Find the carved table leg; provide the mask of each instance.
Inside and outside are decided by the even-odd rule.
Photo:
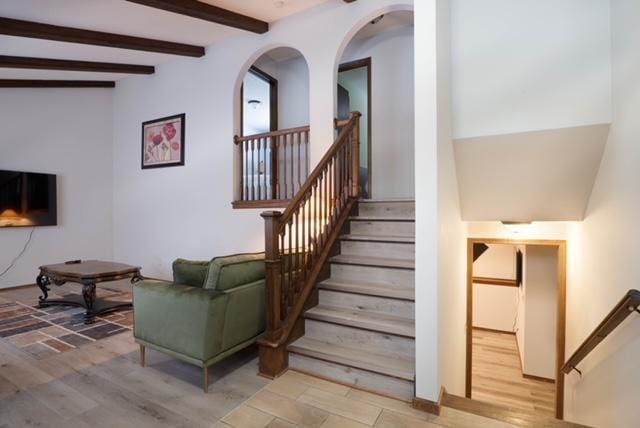
[[[95,315],[93,311],[93,305],[96,298],[96,286],[95,282],[85,282],[83,286],[82,292],[86,308],[85,319],[84,324],[92,324],[94,321]]]
[[[48,291],[51,290],[47,287],[50,283],[49,279],[46,275],[40,274],[37,278],[36,282],[41,291],[43,295],[38,297],[39,302],[38,307],[46,306],[46,301],[48,298]]]
[[[138,271],[133,275],[131,279],[131,283],[133,284],[140,281],[144,279],[140,272]]]

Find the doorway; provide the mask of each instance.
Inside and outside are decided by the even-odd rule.
[[[371,154],[371,97],[371,57],[340,64],[338,74],[338,120],[348,119],[351,111],[359,111],[362,115],[360,119],[360,183],[362,183],[362,197],[368,199],[372,197],[371,192],[372,187],[371,178],[372,159]]]
[[[559,419],[563,418],[564,379],[561,369],[565,359],[566,275],[566,241],[485,239],[469,238],[467,246],[467,323],[466,346],[466,397],[540,414],[546,413]]]
[[[242,136],[255,135],[278,130],[278,80],[256,66],[251,66],[244,79],[241,89],[241,130]]]

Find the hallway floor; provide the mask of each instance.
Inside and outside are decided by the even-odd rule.
[[[472,399],[505,406],[513,409],[526,411],[547,416],[553,416],[555,407],[555,384],[548,382],[523,377],[515,335],[474,329],[473,334],[472,391]]]

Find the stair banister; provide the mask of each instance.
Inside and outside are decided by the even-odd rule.
[[[353,112],[348,122],[342,126],[337,138],[291,200],[284,212],[270,211],[261,214],[265,221],[266,304],[267,314],[265,337],[260,341],[260,374],[272,378],[285,371],[288,364],[287,344],[293,339],[295,326],[301,317],[308,299],[315,286],[333,246],[360,193],[359,174],[359,153],[360,149],[359,126],[360,113]]]

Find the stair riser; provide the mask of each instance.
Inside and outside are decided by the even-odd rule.
[[[364,202],[359,204],[358,209],[359,215],[364,216],[387,217],[415,218],[415,202]]]
[[[371,242],[355,241],[341,241],[341,254],[346,255],[356,255],[376,257],[407,259],[414,259],[415,255],[415,244],[399,243]]]
[[[397,316],[414,320],[415,306],[413,302],[374,296],[361,295],[357,294],[326,290],[319,290],[319,302],[321,305],[332,306],[368,311]]]
[[[380,236],[415,236],[415,222],[395,221],[350,221],[350,233],[353,234]]]
[[[415,357],[415,340],[410,338],[365,330],[357,328],[308,319],[305,319],[305,336],[343,346],[352,347],[355,345],[371,350],[376,353],[401,355],[411,359]]]
[[[413,288],[415,280],[415,272],[412,270],[404,269],[384,268],[368,266],[363,266],[340,264],[331,264],[331,277],[337,280],[370,282],[377,283],[386,283],[397,286]]]
[[[341,383],[356,386],[359,388],[407,401],[412,400],[414,387],[413,382],[362,370],[316,359],[293,353],[289,354],[289,367],[295,369]]]

